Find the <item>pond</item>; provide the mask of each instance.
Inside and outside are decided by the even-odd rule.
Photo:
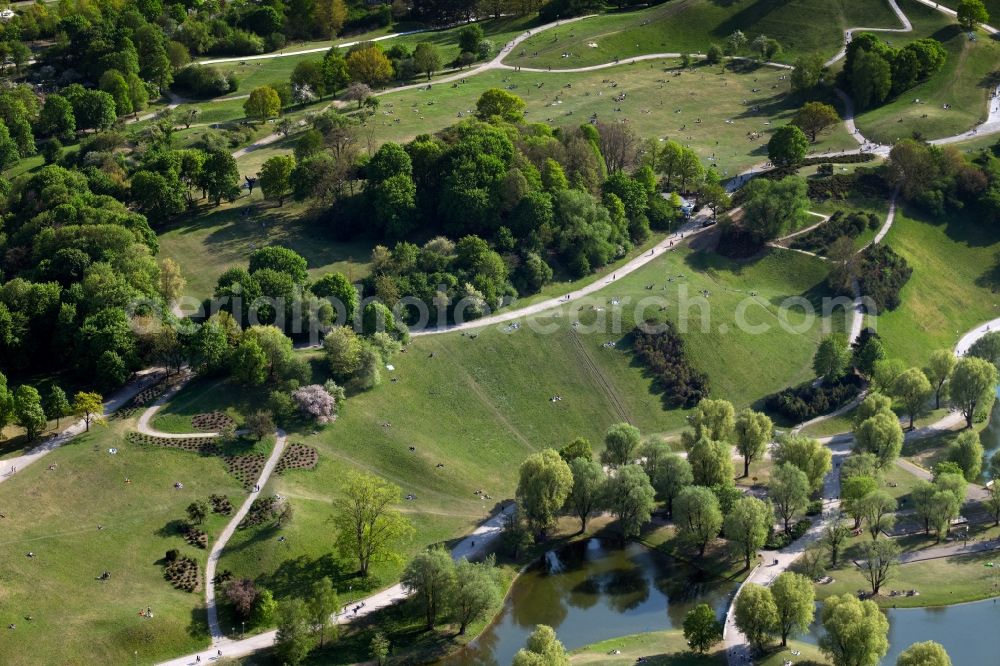
[[[500,614],[478,639],[460,653],[441,663],[451,665],[508,664],[538,623],[552,626],[567,649],[572,650],[594,642],[629,634],[681,627],[685,614],[698,603],[709,603],[722,618],[736,583],[708,577],[696,568],[635,543],[620,549],[614,541],[592,538],[548,553],[516,580]]]
[[[948,652],[953,663],[960,666],[998,663],[996,642],[993,634],[1000,625],[1000,605],[994,598],[982,601],[943,607],[892,609],[886,611],[890,624],[889,640],[890,644],[888,655],[882,660],[882,664],[895,664],[899,654],[914,643],[932,640],[942,644]],[[801,637],[803,641],[815,644],[822,633],[817,621],[813,626],[810,635]]]

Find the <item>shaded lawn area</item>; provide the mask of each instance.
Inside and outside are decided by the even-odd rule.
[[[914,29],[913,33],[882,35],[897,48],[917,39],[931,37],[941,42],[948,54],[944,67],[924,82],[902,93],[898,97],[879,107],[857,114],[856,123],[865,136],[880,143],[892,143],[916,133],[927,139],[956,135],[985,120],[988,112],[989,95],[1000,81],[995,70],[1000,57],[1000,44],[981,31],[975,41],[970,40],[953,19],[913,0],[899,0],[900,7],[911,19]]]
[[[237,266],[245,267],[254,249],[273,244],[293,249],[307,259],[311,278],[316,278],[330,271],[340,271],[356,282],[367,274],[367,266],[372,244],[366,241],[340,242],[333,237],[333,232],[315,219],[302,204],[288,201],[280,208],[269,202],[261,202],[259,189],[255,189],[252,200],[245,195],[233,205],[224,204],[166,225],[159,233],[160,256],[172,258],[179,263],[187,283],[185,294],[201,299],[211,295],[219,275],[228,269]]]

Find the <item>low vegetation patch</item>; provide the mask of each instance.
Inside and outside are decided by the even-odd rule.
[[[789,422],[799,423],[834,410],[856,396],[860,389],[860,380],[855,376],[849,375],[835,383],[824,383],[815,387],[812,382],[806,382],[794,387],[790,387],[769,396],[764,400],[767,411],[780,415]]]
[[[263,524],[279,515],[280,501],[277,497],[272,495],[254,500],[247,515],[239,524],[238,529],[245,529]]]
[[[224,515],[230,515],[234,509],[227,495],[222,495],[214,494],[210,496],[209,500],[213,513]]]
[[[276,466],[275,472],[279,474],[292,469],[306,469],[310,470],[314,468],[318,462],[318,451],[313,447],[296,443],[289,445],[283,453]]]
[[[669,322],[658,324],[652,321],[647,321],[645,326],[637,326],[633,332],[633,348],[638,358],[649,370],[655,379],[656,386],[662,391],[664,400],[668,405],[688,408],[692,407],[709,393],[707,376],[693,367],[687,359],[684,352],[684,341]],[[650,329],[659,329],[654,332]]]
[[[175,550],[168,552],[164,572],[165,579],[178,589],[194,593],[200,589],[200,578],[197,561],[187,556],[180,556]]]
[[[866,228],[877,229],[881,223],[879,217],[873,213],[835,211],[827,221],[814,229],[793,239],[790,244],[791,248],[804,250],[825,255],[833,242],[842,237],[855,238],[862,234]]]
[[[223,458],[230,473],[234,475],[246,489],[250,489],[255,484],[261,473],[266,462],[266,457],[262,454],[250,454],[239,456],[226,456]]]
[[[869,247],[862,253],[859,269],[859,281],[862,294],[871,298],[879,310],[892,310],[900,305],[900,291],[910,278],[912,271],[905,258],[895,252],[889,245],[877,244]]]
[[[208,432],[220,432],[228,428],[235,426],[235,421],[228,415],[220,411],[214,411],[207,413],[200,413],[193,416],[191,420],[192,426],[197,430]]]

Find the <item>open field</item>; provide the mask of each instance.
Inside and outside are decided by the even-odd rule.
[[[768,336],[754,336],[735,327],[734,310],[751,288],[758,294],[745,316],[753,323],[777,323],[776,304],[789,295],[808,294],[824,278],[824,265],[807,257],[771,254],[752,264],[733,264],[685,250],[672,253],[602,290],[592,301],[600,309],[544,316],[507,333],[506,326],[482,328],[476,336],[460,333],[415,338],[407,350],[393,361],[392,381],[350,399],[336,423],[321,430],[294,434],[291,439],[319,449],[321,462],[314,471],[293,473],[271,481],[272,490],[297,501],[295,519],[282,533],[286,541],[278,542],[275,534],[238,534],[220,566],[269,582],[287,559],[307,564],[325,556],[332,542],[326,522],[341,479],[351,468],[378,472],[418,498],[404,507],[418,525],[418,537],[405,551],[457,536],[483,517],[498,501],[513,496],[518,461],[543,447],[559,447],[576,436],[585,436],[599,448],[605,429],[615,421],[630,420],[646,434],[675,430],[685,424],[682,411],[664,409],[659,396],[625,350],[603,347],[605,342],[620,341],[634,321],[631,307],[623,308],[621,332],[594,321],[611,313],[610,297],[619,297],[626,306],[649,295],[666,297],[668,317],[689,321],[694,329],[685,337],[693,363],[708,373],[715,393],[743,405],[757,402],[763,394],[811,376],[810,361],[820,334],[820,321],[801,334],[777,331]],[[696,295],[703,290],[711,292],[710,327],[705,332],[694,326],[699,311],[679,312],[676,303],[680,290]],[[377,572],[383,584],[398,576],[398,565],[387,565]],[[473,493],[480,488],[494,497],[486,503]],[[790,324],[802,324],[801,312],[788,314]],[[752,357],[744,350],[755,347]]]
[[[6,664],[69,663],[95,662],[125,664],[137,659],[145,664],[202,646],[207,638],[202,591],[191,593],[175,590],[164,578],[159,561],[170,548],[197,560],[202,572],[206,551],[189,546],[177,532],[176,524],[185,518],[185,507],[195,499],[206,500],[211,493],[227,494],[234,505],[243,500],[243,491],[220,459],[169,449],[141,447],[126,443],[123,435],[134,427],[131,421],[113,420],[107,428],[97,427],[0,485],[0,512],[4,513],[0,555],[3,585],[0,594],[0,621],[8,638],[0,643],[0,661]],[[202,527],[213,540],[229,518],[211,514]],[[139,617],[137,610],[153,609],[153,619]],[[96,580],[105,569],[113,575],[109,581]],[[174,482],[183,482],[183,490],[174,489]],[[116,446],[116,456],[107,452]]]
[[[880,605],[901,607],[938,606],[980,600],[1000,594],[1000,570],[985,565],[998,559],[995,551],[923,561],[900,565],[885,586],[885,590],[917,590],[920,595],[896,597],[881,596],[875,599]],[[834,583],[816,586],[817,599],[821,600],[836,594],[855,593],[859,590],[868,588],[868,584],[854,565],[849,562],[827,573],[834,578]],[[863,536],[852,540],[852,544],[868,537]],[[850,549],[846,555],[851,556]]]
[[[961,335],[978,324],[998,316],[998,300],[993,292],[1000,282],[1000,271],[997,267],[996,243],[1000,238],[1000,231],[960,212],[938,220],[908,207],[898,208],[894,223],[885,241],[906,259],[913,270],[912,276],[901,292],[901,307],[870,319],[882,337],[889,357],[902,358],[907,364],[924,365],[933,349],[952,347]]]
[[[543,121],[558,126],[579,125],[595,115],[602,122],[627,121],[639,137],[676,140],[695,149],[705,164],[715,164],[722,175],[730,175],[766,160],[766,144],[772,129],[787,123],[800,103],[791,96],[786,71],[764,66],[739,73],[702,64],[683,71],[678,60],[657,60],[626,63],[593,72],[579,73],[488,71],[460,83],[432,86],[432,90],[410,90],[382,95],[376,137],[379,142],[408,140],[421,133],[439,131],[474,111],[479,94],[492,87],[506,88],[527,102],[527,121]],[[809,147],[814,152],[849,149],[857,145],[842,126],[838,126]],[[761,137],[751,141],[752,132],[760,133]],[[625,99],[615,101],[624,92]]]
[[[571,658],[571,664],[596,664],[620,666],[636,663],[641,656],[646,664],[677,666],[713,666],[726,664],[724,650],[720,648],[708,654],[701,655],[691,652],[683,636],[683,632],[675,629],[620,637],[593,644],[573,651]],[[611,656],[613,650],[620,652]]]
[[[913,23],[914,32],[884,36],[896,48],[916,39],[930,37],[940,41],[949,55],[943,68],[927,80],[880,107],[858,114],[856,123],[866,137],[880,143],[891,143],[916,133],[927,139],[956,135],[985,120],[989,95],[997,85],[996,66],[1000,59],[1000,43],[982,33],[972,42],[953,19],[913,0],[899,0],[899,5]],[[949,109],[942,108],[946,104],[950,105]]]
[[[712,43],[722,45],[730,34],[740,28],[750,40],[760,34],[776,39],[782,46],[781,61],[790,62],[802,54],[816,52],[828,59],[842,44],[844,29],[854,26],[899,27],[899,21],[884,0],[795,0],[788,2],[777,0],[753,0],[749,2],[732,2],[713,0],[672,0],[644,10],[609,13],[549,30],[525,41],[504,61],[508,64],[535,67],[569,68],[592,65],[649,53],[704,53]]]

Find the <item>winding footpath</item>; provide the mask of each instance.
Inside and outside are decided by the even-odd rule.
[[[210,648],[161,663],[157,666],[191,666],[217,659],[220,650],[224,658],[237,658],[270,648],[275,643],[276,629],[238,640],[223,637],[217,623],[212,628],[213,599],[209,608],[209,620],[213,641]],[[510,504],[501,512],[491,517],[456,544],[451,553],[454,559],[472,559],[486,555],[501,533],[504,519],[514,506]],[[365,598],[351,603],[332,618],[335,623],[343,625],[388,607],[409,596],[408,591],[399,583]],[[210,554],[209,566],[214,574],[214,565]],[[210,588],[206,585],[206,599]],[[206,578],[211,574],[207,567]],[[234,526],[237,521],[229,523]]]

